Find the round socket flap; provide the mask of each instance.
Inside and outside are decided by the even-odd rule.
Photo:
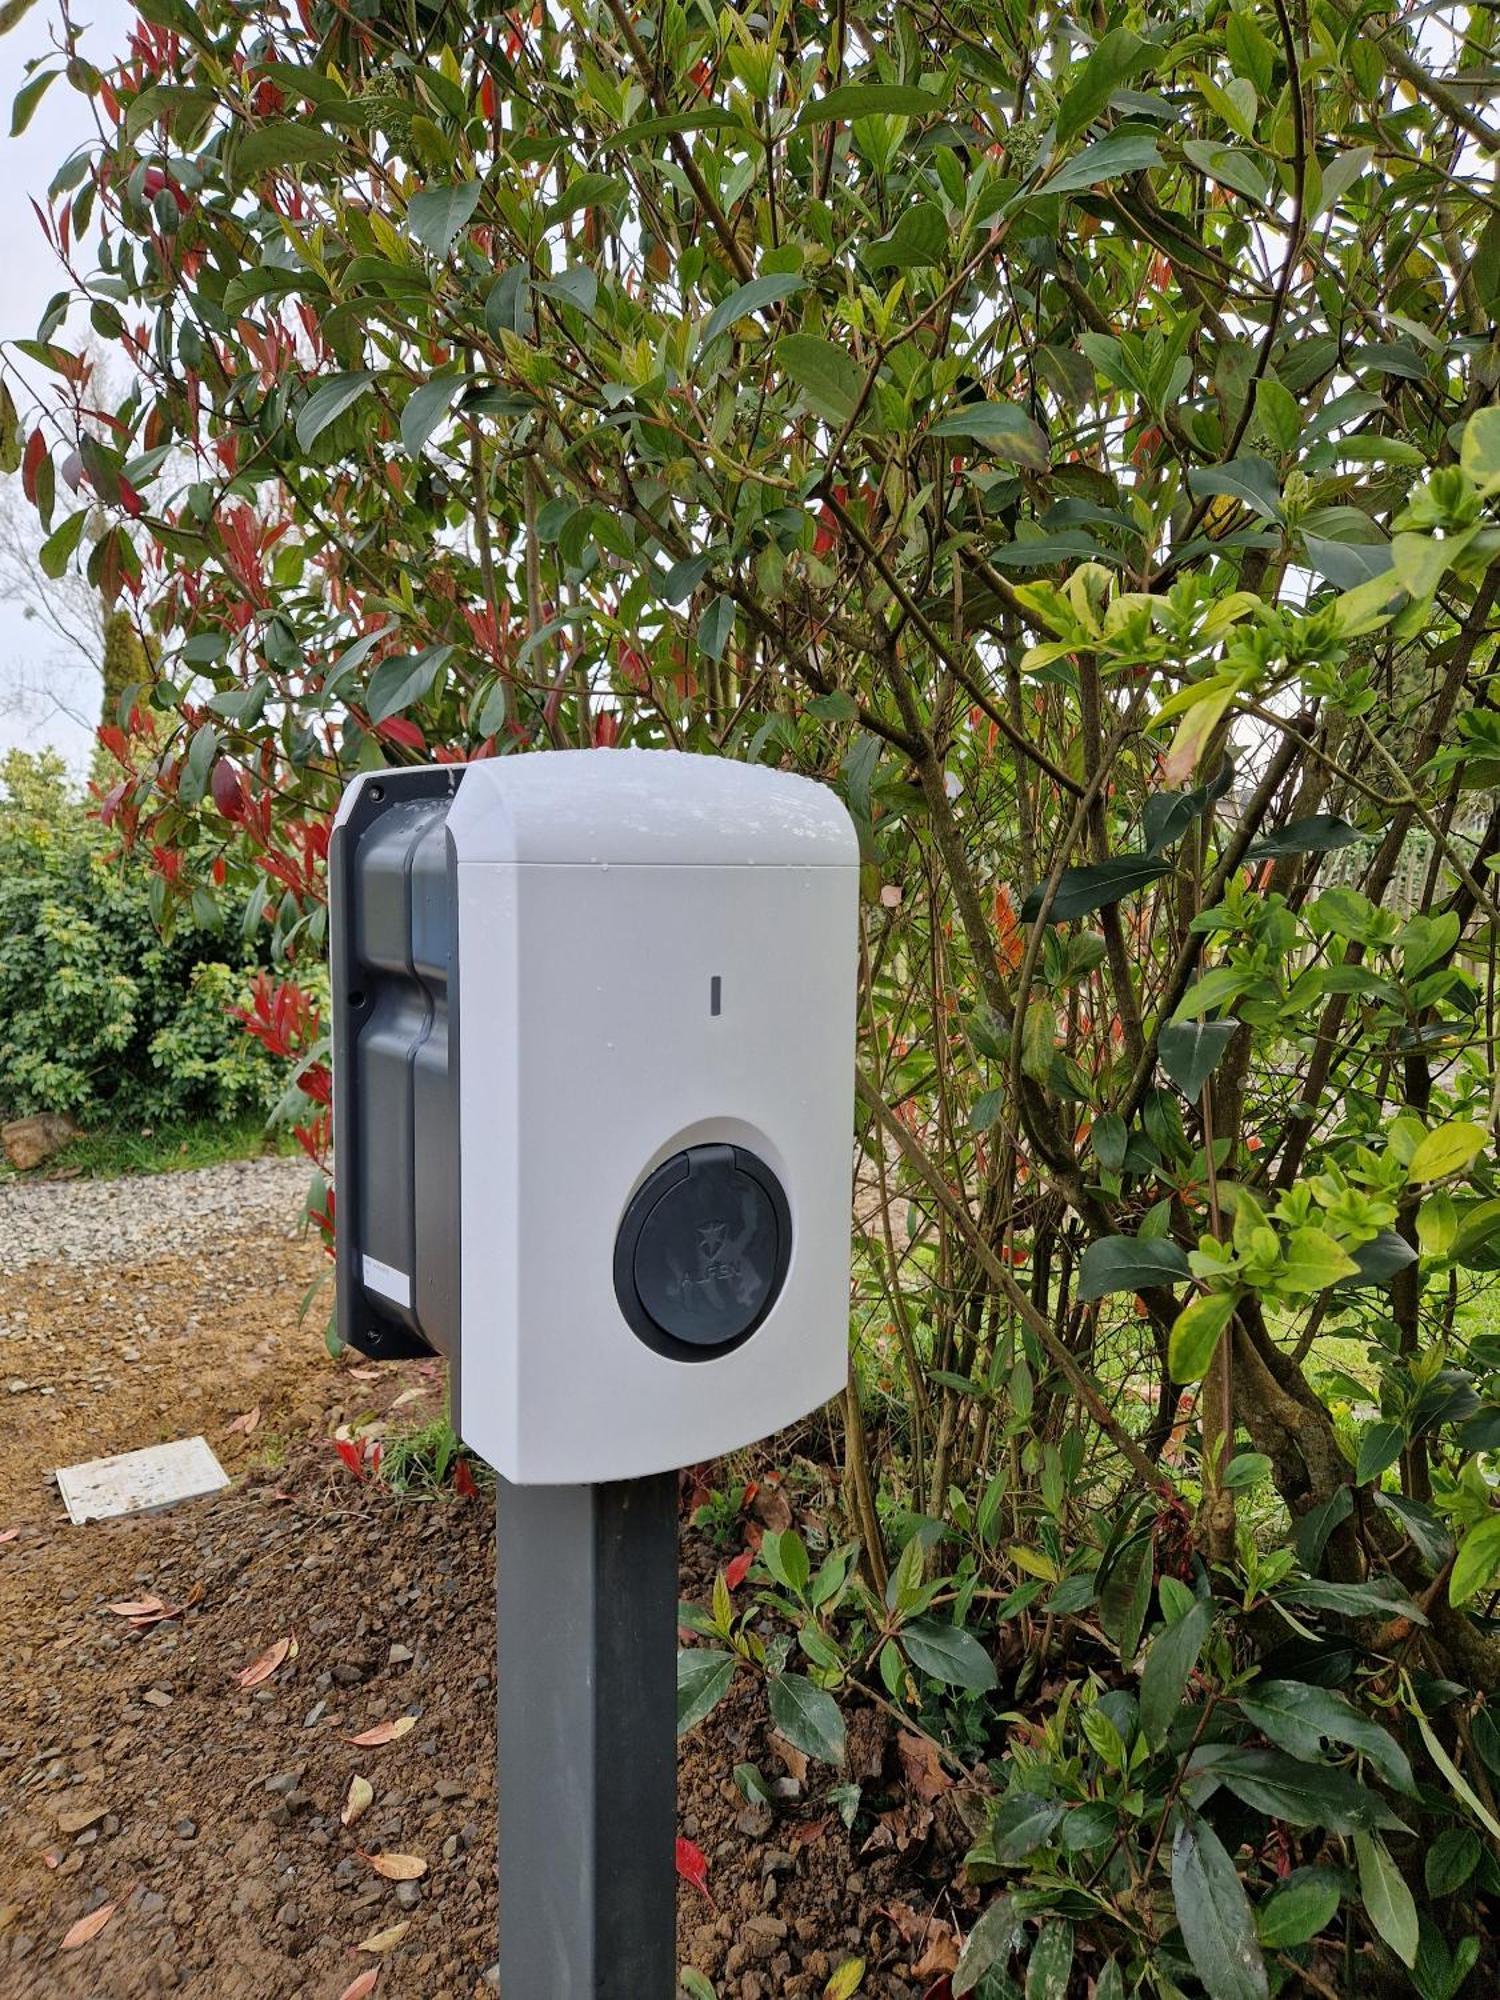
[[[727,1145],[702,1145],[677,1153],[651,1174],[631,1202],[617,1236],[614,1264],[615,1289],[622,1311],[635,1332],[657,1350],[683,1359],[710,1358],[745,1340],[765,1318],[781,1289],[791,1254],[790,1218],[785,1195],[773,1171],[752,1152]]]

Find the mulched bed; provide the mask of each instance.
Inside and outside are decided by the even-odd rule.
[[[374,1371],[330,1362],[298,1308],[317,1253],[272,1231],[124,1266],[36,1266],[6,1280],[0,1328],[0,1377],[24,1384],[0,1404],[0,1535],[0,1626],[5,1635],[0,1731],[0,1813],[7,1866],[0,1884],[0,1997],[95,2000],[178,1993],[229,2000],[342,1995],[364,1970],[377,1970],[380,2000],[459,2000],[491,1993],[495,1954],[493,1525],[491,1499],[400,1501],[384,1485],[352,1478],[329,1443],[335,1426],[374,1411],[411,1424],[440,1408],[441,1381],[431,1364]],[[854,1719],[848,1773],[803,1763],[771,1734],[761,1691],[747,1676],[679,1756],[680,1830],[705,1856],[707,1894],[679,1885],[679,1957],[712,1977],[723,2000],[819,1995],[846,1959],[867,1961],[859,1994],[895,2000],[942,1992],[958,1914],[944,1900],[965,1836],[943,1779],[872,1710]],[[224,1494],[153,1517],[77,1530],[67,1524],[48,1475],[58,1462],[203,1429],[235,1478]],[[706,1595],[717,1558],[690,1534],[683,1547],[684,1594]],[[427,1872],[414,1883],[383,1879],[367,1855],[418,1855]],[[747,1803],[731,1774],[754,1763],[777,1794],[771,1806]],[[156,1597],[177,1615],[139,1626],[107,1606]],[[852,1833],[828,1794],[852,1775],[864,1786]],[[373,1787],[373,1802],[352,1827],[339,1817],[356,1773]],[[257,1686],[237,1679],[281,1640],[296,1646]],[[114,1912],[89,1941],[64,1950],[70,1928],[108,1903]],[[348,1738],[406,1716],[412,1725],[386,1744],[357,1748]]]

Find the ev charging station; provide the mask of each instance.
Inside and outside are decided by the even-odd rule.
[[[667,2000],[675,1991],[676,1469],[758,1441],[841,1392],[846,1378],[858,889],[857,836],[836,796],[817,783],[762,767],[675,752],[612,749],[549,752],[362,775],[339,806],[329,857],[338,1228],[337,1311],[342,1338],[375,1359],[440,1352],[449,1364],[454,1428],[497,1471],[498,1763],[501,2000]]]

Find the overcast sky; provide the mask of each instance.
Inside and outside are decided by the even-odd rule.
[[[92,132],[88,103],[60,78],[44,95],[23,137],[10,139],[11,101],[26,77],[24,63],[49,49],[53,20],[51,0],[37,0],[30,12],[0,45],[0,340],[33,336],[46,303],[65,281],[29,204],[33,195],[45,206],[45,189],[59,165]],[[91,720],[98,710],[98,671],[13,603],[0,602],[0,750],[17,745],[34,750],[49,745],[60,751],[76,771],[86,770],[92,745]],[[122,0],[84,0],[77,17],[89,23],[82,41],[83,52],[101,68],[124,49],[133,10]],[[46,378],[24,359],[18,363],[26,379],[40,389]]]

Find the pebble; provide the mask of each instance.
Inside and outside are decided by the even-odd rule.
[[[14,1272],[37,1263],[79,1265],[125,1263],[160,1250],[164,1242],[210,1233],[239,1237],[276,1230],[289,1237],[296,1228],[310,1173],[305,1159],[269,1158],[178,1172],[107,1180],[12,1182],[0,1186],[0,1272]],[[6,1383],[11,1394],[22,1393],[32,1385],[19,1380]],[[125,1361],[139,1360],[139,1348],[121,1349]]]

